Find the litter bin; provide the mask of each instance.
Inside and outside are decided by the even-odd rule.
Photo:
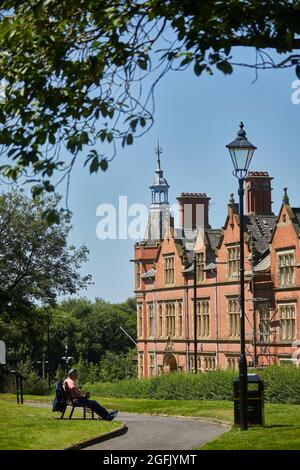
[[[248,392],[248,426],[265,426],[264,411],[264,383],[262,379],[256,374],[250,374],[247,376]],[[238,377],[233,380],[234,404],[234,425],[239,427],[240,423],[240,378]]]

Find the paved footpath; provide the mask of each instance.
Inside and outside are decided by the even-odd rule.
[[[169,417],[161,416],[118,412],[117,420],[127,425],[128,429],[127,433],[122,435],[85,448],[84,450],[192,450],[201,446],[217,437],[230,429],[230,425],[220,424],[196,418]],[[49,408],[49,403],[39,403],[27,402],[28,406],[33,406],[45,408]]]
[[[157,416],[151,416],[139,414],[127,413],[119,413],[117,419],[125,423],[128,427],[127,433],[120,436],[86,448],[83,450],[191,450],[199,447],[207,442],[212,440],[230,429],[230,427],[226,425],[214,423],[204,420],[189,418],[184,418]]]

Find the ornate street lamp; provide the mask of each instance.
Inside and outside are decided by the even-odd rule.
[[[65,362],[66,373],[67,375],[68,371],[69,363],[71,363],[74,359],[74,357],[70,356],[68,356],[68,347],[66,344],[65,349],[65,357],[64,355],[61,359]]]
[[[244,124],[241,122],[239,131],[235,140],[226,146],[229,150],[234,168],[233,174],[239,179],[239,198],[240,240],[239,244],[240,250],[240,351],[239,371],[240,387],[240,429],[243,431],[248,429],[248,398],[247,375],[247,364],[245,344],[245,306],[244,283],[244,180],[247,175],[252,158],[256,147],[248,141],[244,128]]]
[[[229,150],[234,168],[234,175],[240,180],[244,179],[248,172],[249,168],[254,152],[257,148],[247,140],[243,122],[240,122],[240,129],[235,140],[226,146]]]

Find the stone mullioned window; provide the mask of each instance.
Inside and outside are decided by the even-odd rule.
[[[240,335],[240,307],[238,298],[229,298],[227,300],[228,322],[228,336],[233,338],[241,336]]]
[[[197,301],[196,311],[197,315],[197,336],[200,337],[209,337],[210,333],[210,301],[207,299],[203,300],[201,300]]]
[[[278,278],[278,282],[280,287],[289,287],[295,285],[295,255],[293,250],[289,251],[280,253],[277,254]]]
[[[174,256],[168,256],[164,258],[164,281],[165,285],[173,285],[175,281],[175,263]]]
[[[204,253],[196,253],[196,276],[197,282],[203,282],[205,279],[205,272],[204,274],[205,262]]]
[[[239,273],[240,250],[238,246],[233,246],[235,247],[228,247],[227,250],[227,276],[229,279],[236,278],[238,277]]]
[[[279,309],[280,331],[280,340],[285,341],[292,341],[296,339],[296,304],[287,303],[289,304],[283,304],[279,305]]]

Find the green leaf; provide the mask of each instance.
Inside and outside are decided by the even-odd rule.
[[[9,167],[3,171],[3,175],[8,178],[14,180],[12,181],[16,181],[18,177],[18,172],[16,168],[7,166]]]
[[[221,58],[219,53],[212,53],[214,54],[210,54],[209,58],[211,63],[213,64],[219,61],[220,61]]]
[[[44,186],[44,189],[48,192],[54,192],[54,186],[49,183],[51,182],[47,180],[43,182]]]
[[[10,33],[8,37],[10,38],[8,39],[12,39],[15,35],[17,31],[16,29],[13,29]]]
[[[143,59],[139,59],[138,58],[137,63],[142,70],[147,70],[147,60]]]
[[[132,145],[133,141],[133,135],[130,133],[129,133],[126,138],[126,144],[128,145]]]
[[[42,145],[45,143],[47,135],[46,132],[39,132],[38,134],[37,132],[36,143]]]
[[[138,121],[138,119],[136,118],[132,120],[131,119],[130,126],[132,129],[133,130],[135,131]]]
[[[103,130],[99,131],[98,137],[99,135],[101,142],[105,142],[104,141],[106,138],[107,132],[104,128]]]
[[[233,68],[231,64],[227,61],[222,61],[217,63],[217,68],[222,71],[225,75],[229,75],[232,74],[233,70]]]
[[[80,136],[80,140],[82,144],[88,144],[89,140],[89,137],[87,132],[85,131],[83,131]]]
[[[15,154],[18,150],[19,149],[14,148],[10,150],[9,149],[8,156],[9,157],[10,157]]]
[[[107,106],[105,102],[102,102],[100,105],[100,110],[103,117],[106,117],[108,113]]]
[[[91,163],[90,166],[90,173],[96,173],[98,171],[99,167],[99,165],[98,156],[93,158]]]
[[[60,220],[60,216],[58,211],[55,209],[49,209],[43,212],[43,218],[45,218],[47,223],[47,225],[59,224]]]
[[[194,66],[194,73],[198,76],[200,76],[203,71],[206,67],[206,65],[202,63],[196,62]]]
[[[41,186],[34,186],[31,188],[31,192],[34,199],[38,197],[43,191],[43,187]]]
[[[50,133],[49,136],[49,143],[53,145],[56,143],[56,139],[54,134],[52,133]]]
[[[187,65],[191,63],[193,59],[191,56],[187,56],[181,61],[180,66],[182,67]]]
[[[102,159],[100,162],[100,168],[103,170],[101,171],[106,171],[108,167],[108,163],[106,159]]]
[[[294,37],[294,33],[293,33],[289,30],[287,30],[285,36],[286,41],[290,49],[292,48]]]

